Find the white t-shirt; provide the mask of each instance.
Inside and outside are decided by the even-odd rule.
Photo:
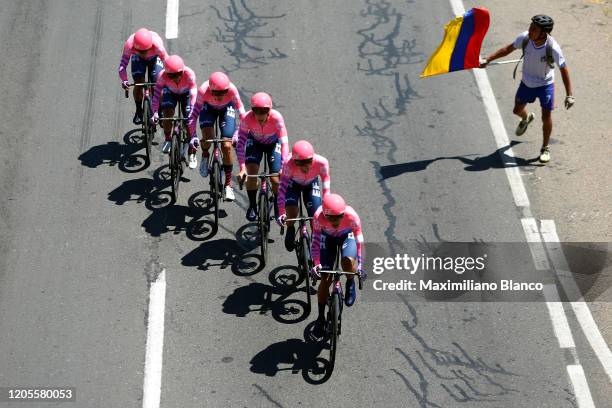
[[[531,88],[544,86],[554,82],[554,68],[550,68],[546,62],[546,42],[539,47],[536,47],[533,41],[529,40],[525,48],[525,52],[523,64],[523,75],[522,82],[527,86]],[[547,42],[552,41],[552,52],[555,64],[561,68],[565,66],[566,62],[561,49],[559,45],[552,36],[548,35]],[[522,46],[523,40],[528,37],[528,31],[525,31],[517,37],[513,44],[514,48],[521,50]]]

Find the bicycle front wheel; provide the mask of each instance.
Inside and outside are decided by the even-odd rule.
[[[143,105],[143,131],[144,141],[146,153],[146,157],[147,167],[151,162],[151,147],[153,136],[153,128],[150,123],[151,111],[150,102],[148,98],[145,98]]]
[[[309,314],[311,310],[312,306],[311,302],[311,297],[310,276],[309,271],[312,266],[312,262],[310,252],[310,239],[308,235],[306,235],[300,240],[300,244],[301,270],[305,277],[306,292],[307,300],[307,313]]]
[[[181,172],[180,143],[178,135],[175,131],[172,136],[171,147],[169,158],[169,165],[171,170],[172,190],[172,194],[173,202],[177,203]]]
[[[211,192],[214,215],[215,228],[219,227],[218,226],[219,214],[220,190],[218,179],[219,179],[220,167],[218,162],[214,161],[211,172],[210,176]]]
[[[268,231],[268,222],[269,214],[268,203],[268,199],[266,194],[259,194],[258,209],[258,227],[260,235],[260,248],[262,259],[262,263],[264,267],[267,262]]]
[[[339,293],[335,292],[332,295],[332,299],[330,311],[329,310],[330,318],[329,323],[331,324],[330,337],[330,371],[332,371],[335,365],[337,347],[339,332],[340,305],[340,297]]]

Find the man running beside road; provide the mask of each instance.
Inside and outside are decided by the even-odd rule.
[[[159,73],[163,68],[163,63],[167,57],[167,53],[164,47],[161,37],[156,33],[145,28],[141,28],[129,37],[126,41],[123,48],[123,52],[118,70],[122,85],[125,90],[129,90],[129,83],[126,70],[128,64],[131,59],[131,71],[133,79],[135,83],[141,83],[145,82],[145,75],[148,69],[149,82],[156,82]],[[133,120],[134,124],[138,125],[142,124],[142,117],[143,113],[142,109],[143,91],[142,87],[134,87],[133,94],[136,110]]]
[[[195,155],[199,142],[197,138],[196,127],[198,116],[202,133],[202,159],[200,167],[200,173],[202,177],[208,177],[208,162],[210,143],[205,141],[214,138],[214,124],[218,117],[221,137],[226,140],[222,143],[223,159],[223,165],[225,176],[225,196],[228,201],[236,200],[231,184],[232,178],[232,137],[237,130],[236,125],[236,110],[242,120],[246,113],[237,88],[223,72],[213,72],[198,90],[197,98],[189,119],[189,133],[191,138],[190,147],[189,164],[195,168],[197,164]]]
[[[312,258],[315,266],[310,270],[314,279],[321,279],[318,290],[318,316],[314,329],[314,335],[322,338],[325,320],[324,315],[326,302],[329,295],[329,289],[333,280],[332,276],[327,274],[321,278],[320,270],[333,270],[338,244],[341,244],[341,270],[349,272],[357,272],[363,281],[367,277],[366,273],[362,268],[362,248],[364,240],[359,216],[352,207],[346,205],[344,199],[338,194],[329,193],[322,199],[322,206],[314,213],[313,225]],[[347,275],[345,294],[345,302],[346,306],[352,306],[356,299],[354,276]]]
[[[162,99],[161,104],[163,117],[171,119],[174,115],[174,111],[177,104],[180,100],[185,111],[181,113],[184,118],[188,118],[197,97],[197,86],[195,73],[188,67],[186,67],[181,57],[177,55],[173,55],[166,58],[165,67],[160,73],[155,88],[152,100],[153,122],[157,123],[159,119],[158,111],[160,102],[160,95]],[[172,121],[164,121],[163,125],[165,141],[161,150],[165,153],[169,153],[171,148],[171,139]],[[190,168],[195,168],[196,166],[192,164],[195,157],[190,160]]]
[[[312,217],[321,204],[321,198],[326,196],[330,189],[329,163],[326,158],[315,153],[313,147],[308,141],[300,140],[294,144],[290,158],[284,163],[280,183],[278,199],[279,215],[277,221],[281,226],[287,224],[287,229],[285,237],[285,248],[292,252],[295,240],[295,229],[293,221],[284,221],[288,218],[294,218],[298,216],[299,210],[298,205],[301,194],[309,217]],[[323,187],[322,192],[319,178]]]
[[[484,59],[481,63],[481,68],[485,68],[489,62],[505,56],[517,49],[522,49],[524,53],[523,71],[522,80],[516,94],[513,113],[522,118],[516,130],[517,137],[523,135],[536,115],[527,112],[526,104],[534,102],[537,97],[541,104],[543,127],[543,142],[539,158],[540,162],[545,163],[550,160],[549,142],[553,126],[552,117],[552,111],[554,107],[554,63],[559,66],[566,92],[565,105],[567,110],[574,104],[574,100],[569,72],[560,46],[550,34],[553,28],[554,23],[551,17],[544,15],[537,15],[532,18],[532,22],[528,30],[520,34],[513,43],[498,50]]]
[[[289,150],[287,132],[282,114],[272,108],[272,99],[267,93],[259,92],[251,97],[251,109],[240,123],[239,132],[239,138],[236,149],[240,169],[238,179],[243,182],[247,175],[256,175],[259,171],[259,166],[264,153],[268,154],[268,165],[270,173],[279,173],[282,165],[287,159]],[[246,214],[247,221],[254,222],[257,217],[256,199],[258,179],[250,177],[246,183],[249,205]],[[270,178],[274,195],[274,218],[278,217],[277,195],[279,184],[279,176]]]

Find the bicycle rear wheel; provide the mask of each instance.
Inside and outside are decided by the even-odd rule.
[[[151,162],[151,147],[153,136],[153,128],[150,123],[151,111],[150,102],[148,98],[145,98],[143,102],[143,127],[144,139],[146,154],[146,160],[148,166]]]
[[[331,325],[330,336],[330,371],[332,371],[335,365],[337,347],[339,332],[340,300],[340,296],[337,292],[333,292],[332,297],[331,306],[329,312],[329,316],[328,320]]]
[[[310,276],[309,271],[312,266],[312,262],[310,252],[310,238],[308,234],[301,239],[300,255],[301,257],[302,272],[305,276],[305,280],[307,301],[308,314],[310,313],[312,306],[311,295],[310,280]]]
[[[218,228],[219,212],[220,193],[218,179],[219,179],[220,167],[218,162],[214,160],[213,164],[212,169],[210,176],[211,194],[213,202],[214,218],[215,228]]]
[[[258,227],[260,235],[260,248],[262,259],[262,263],[264,267],[267,262],[268,230],[269,218],[268,199],[267,194],[259,194],[258,207]]]
[[[178,198],[178,195],[181,173],[180,141],[177,133],[173,132],[171,144],[171,149],[169,157],[169,164],[171,172],[172,188],[172,194],[173,202],[177,202]]]

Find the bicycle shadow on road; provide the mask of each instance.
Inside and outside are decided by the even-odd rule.
[[[290,371],[293,375],[301,372],[302,376],[307,383],[316,385],[321,384],[328,380],[331,376],[331,371],[328,369],[329,363],[324,359],[318,356],[325,347],[317,343],[308,343],[300,339],[289,339],[284,341],[272,344],[265,349],[256,354],[250,361],[251,366],[250,370],[254,373],[263,374],[269,377],[275,376],[282,371]]]
[[[511,157],[506,154],[507,150],[521,142],[517,141],[513,141],[508,145],[503,147],[486,156],[481,156],[473,159],[469,156],[476,156],[475,154],[459,156],[443,157],[439,157],[432,159],[389,165],[380,166],[380,171],[381,179],[384,180],[398,176],[407,173],[422,171],[426,169],[432,163],[441,160],[458,160],[465,164],[464,171],[484,171],[492,169],[501,169],[509,167],[524,167],[529,166],[538,167],[538,158],[526,159],[518,157]]]
[[[225,300],[223,304],[223,309],[224,313],[236,315],[238,317],[244,317],[250,313],[257,312],[262,315],[267,315],[269,312],[275,320],[284,324],[295,324],[303,321],[309,316],[310,312],[307,302],[303,300],[291,296],[302,291],[296,291],[293,286],[282,286],[268,285],[257,282],[253,282],[248,285],[237,288]],[[273,273],[278,270],[293,268],[292,266],[282,266],[274,269]]]
[[[123,138],[125,143],[121,144],[115,141],[92,147],[78,157],[82,165],[91,168],[96,168],[105,164],[111,167],[116,166],[123,172],[128,173],[135,173],[143,170],[148,167],[145,154],[135,154],[143,148],[141,129],[137,128],[126,133]]]

